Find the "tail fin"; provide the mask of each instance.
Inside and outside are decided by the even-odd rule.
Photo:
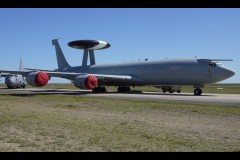
[[[62,51],[58,42],[58,39],[53,39],[52,41],[52,45],[55,45],[56,54],[58,65],[58,69],[62,69],[64,68],[71,67],[66,60],[64,55]]]
[[[20,61],[19,70],[20,71],[24,70],[23,67],[22,59],[20,57]]]

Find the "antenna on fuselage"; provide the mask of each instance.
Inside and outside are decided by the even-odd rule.
[[[84,51],[83,53],[82,66],[87,66],[88,59],[88,55],[89,55],[90,61],[90,65],[95,65],[96,63],[95,59],[94,50],[97,50],[109,48],[111,45],[108,43],[103,41],[97,40],[75,40],[77,41],[72,41],[68,43],[68,47],[69,46],[73,48],[79,49],[83,49]]]

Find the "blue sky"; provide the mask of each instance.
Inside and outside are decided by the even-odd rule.
[[[96,63],[101,64],[131,62],[145,59],[154,60],[177,58],[210,58],[233,59],[233,62],[223,62],[224,65],[236,71],[236,76],[221,82],[226,83],[240,83],[240,78],[239,74],[240,70],[239,64],[240,60],[240,23],[239,19],[240,15],[240,9],[216,8],[156,8],[152,9],[142,8],[123,8],[119,9],[115,8],[68,8],[56,9],[46,8],[38,8],[28,9],[20,8],[8,9],[0,8],[0,69],[6,69],[17,70],[19,66],[19,61],[20,57],[23,59],[24,67],[47,69],[56,69],[57,65],[54,48],[51,43],[51,39],[62,38],[59,42],[65,55],[67,60],[72,66],[81,65],[82,59],[82,51],[71,48],[66,44],[72,40],[89,39],[93,39],[106,41],[110,43],[111,47],[105,50],[101,50],[95,51]],[[68,82],[68,81],[57,79],[56,78],[51,82]]]

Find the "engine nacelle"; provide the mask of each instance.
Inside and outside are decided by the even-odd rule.
[[[75,86],[81,89],[86,89],[90,90],[96,88],[98,84],[98,81],[96,77],[92,75],[79,75],[81,76],[77,76],[74,80],[73,82],[74,86]]]
[[[39,72],[33,72],[29,73],[26,77],[26,80],[28,84],[36,87],[41,87],[47,85],[48,81],[49,81],[49,77],[48,74],[42,71],[37,71]]]

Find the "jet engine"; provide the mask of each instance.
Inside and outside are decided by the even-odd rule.
[[[49,81],[49,77],[48,74],[42,71],[37,71],[39,72],[33,72],[29,73],[26,77],[26,80],[28,84],[36,87],[41,87],[47,85],[48,81]]]
[[[96,88],[98,84],[98,81],[96,77],[92,75],[81,75],[79,76],[78,76],[74,79],[73,84],[77,87],[81,89],[86,89],[90,90]]]

